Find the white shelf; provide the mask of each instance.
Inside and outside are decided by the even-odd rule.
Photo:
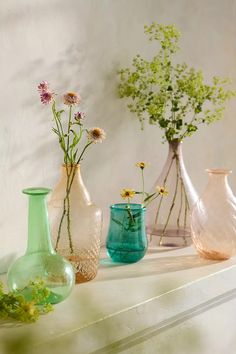
[[[92,281],[75,287],[70,297],[62,303],[57,305],[54,312],[42,317],[37,323],[18,327],[8,328],[1,327],[0,338],[20,335],[26,331],[33,330],[37,335],[35,352],[48,353],[59,353],[65,344],[67,354],[84,354],[96,352],[96,354],[115,353],[158,353],[153,345],[155,339],[160,346],[158,339],[173,328],[180,328],[183,324],[200,315],[205,315],[204,326],[212,319],[208,315],[212,310],[234,299],[236,295],[236,258],[221,263],[200,259],[192,247],[187,248],[171,250],[151,249],[144,259],[138,263],[129,265],[114,264],[107,258],[102,258],[98,276]],[[203,347],[199,354],[209,353]],[[223,339],[217,338],[218,342]],[[185,353],[182,348],[181,354]],[[187,353],[191,353],[188,348]]]

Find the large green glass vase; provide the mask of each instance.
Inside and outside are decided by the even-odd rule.
[[[106,245],[108,254],[114,262],[133,263],[138,261],[143,258],[147,250],[147,238],[145,228],[145,215],[146,209],[140,204],[129,204],[121,203],[119,204],[115,204],[110,207],[111,212],[110,219],[110,223]]]
[[[70,293],[75,282],[73,269],[70,263],[64,258],[56,253],[53,248],[51,243],[46,202],[46,197],[50,190],[46,188],[29,188],[22,191],[29,196],[28,232],[28,243],[25,255],[17,259],[10,267],[8,274],[8,285],[11,290],[16,291],[20,291],[24,294],[26,298],[30,300],[31,296],[30,291],[27,287],[31,281],[42,280],[50,292],[50,294],[47,301],[53,304],[63,301]]]

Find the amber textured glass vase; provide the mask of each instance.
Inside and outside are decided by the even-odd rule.
[[[76,283],[85,282],[91,280],[96,276],[97,272],[99,258],[101,230],[102,224],[102,211],[91,202],[89,194],[83,182],[80,171],[80,165],[62,165],[61,177],[52,194],[49,204],[49,213],[55,250],[68,259],[73,264],[76,275]]]
[[[191,216],[191,224],[193,241],[199,254],[204,258],[216,260],[225,260],[236,254],[236,200],[232,192],[228,183],[227,177],[231,170],[217,169],[208,169],[209,179],[206,189],[202,196],[198,201],[193,209]]]
[[[167,160],[159,177],[155,183],[150,193],[156,192],[156,186],[163,187],[169,192],[167,196],[162,195],[147,208],[147,232],[150,236],[150,242],[154,241],[156,245],[165,246],[178,246],[176,247],[186,246],[192,243],[189,218],[191,208],[197,200],[197,194],[192,184],[185,167],[182,152],[182,142],[177,140],[169,141],[169,150]]]

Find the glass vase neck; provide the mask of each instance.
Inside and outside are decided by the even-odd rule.
[[[62,184],[67,185],[67,183],[70,190],[70,193],[68,194],[72,195],[74,194],[78,198],[84,203],[88,205],[92,203],[91,202],[90,196],[84,184],[81,174],[80,164],[68,165],[70,164],[63,164],[61,168],[61,180]]]
[[[182,156],[182,141],[179,141],[178,139],[174,139],[176,140],[168,141],[169,147],[169,154],[173,155],[174,153],[180,156],[181,154]]]
[[[66,172],[70,173],[73,172],[77,174],[80,174],[80,164],[62,164],[61,167],[62,173],[68,173]]]
[[[54,251],[51,242],[49,226],[48,219],[48,215],[46,201],[46,197],[50,190],[46,188],[29,188],[21,191],[29,196],[28,221],[28,235],[27,254],[38,252],[54,253]]]
[[[223,188],[230,189],[229,185],[228,184],[228,176],[232,171],[228,169],[207,169],[206,171],[208,174],[208,188],[211,189],[218,191],[219,187],[222,186]],[[215,189],[216,188],[218,189]]]

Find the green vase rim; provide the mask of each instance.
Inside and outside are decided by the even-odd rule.
[[[125,210],[128,205],[130,206],[131,210],[141,210],[146,211],[146,206],[145,208],[142,204],[136,203],[114,203],[116,204],[112,204],[110,207],[111,210],[121,210],[121,211]]]
[[[51,189],[43,187],[29,187],[31,188],[26,188],[22,190],[22,193],[29,195],[46,195],[50,193],[51,191]]]

